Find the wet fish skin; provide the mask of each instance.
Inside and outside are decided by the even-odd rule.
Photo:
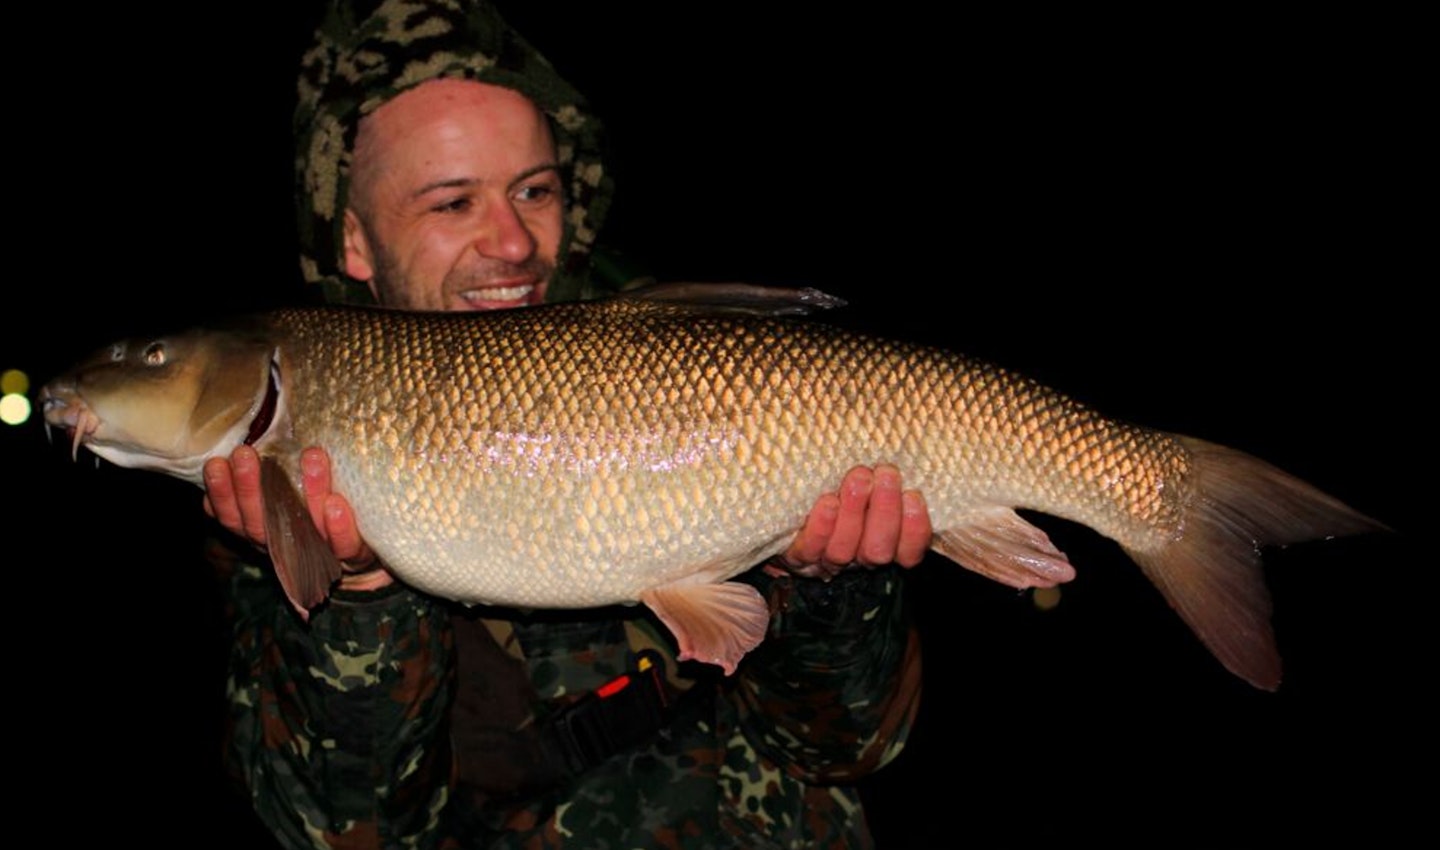
[[[1379,524],[1262,461],[1223,447],[1113,421],[1033,381],[947,351],[851,334],[816,323],[757,317],[635,298],[474,315],[326,309],[279,311],[222,336],[181,337],[185,351],[225,351],[229,366],[190,370],[188,382],[210,374],[191,409],[245,411],[223,428],[209,415],[203,430],[221,436],[195,459],[156,465],[152,447],[115,448],[126,417],[112,412],[140,391],[82,389],[102,383],[92,369],[54,384],[46,419],[77,428],[77,439],[122,465],[145,465],[195,480],[205,458],[229,454],[260,413],[271,373],[279,390],[276,415],[256,446],[289,480],[298,480],[299,449],[316,444],[330,451],[336,490],[351,502],[363,535],[398,576],[418,588],[447,598],[528,607],[576,607],[644,601],[676,632],[683,651],[729,668],[762,637],[767,614],[753,589],[726,580],[787,546],[816,498],[855,464],[893,463],[925,494],[940,553],[1013,587],[1044,586],[1070,579],[1074,570],[1042,532],[1013,513],[1018,506],[1081,522],[1122,544],[1225,666],[1260,687],[1275,688],[1281,678],[1257,547],[1381,528]],[[84,399],[85,415],[59,399]],[[187,353],[171,363],[215,356]]]

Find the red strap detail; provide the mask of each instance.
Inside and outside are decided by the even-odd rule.
[[[594,692],[602,699],[608,698],[621,691],[630,684],[630,679],[628,675],[623,674],[603,685]]]

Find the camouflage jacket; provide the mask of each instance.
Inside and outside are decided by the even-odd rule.
[[[677,663],[662,628],[639,609],[523,615],[487,610],[483,618],[397,586],[373,593],[339,594],[305,626],[284,603],[272,576],[217,545],[213,553],[232,592],[235,638],[229,685],[228,761],[262,819],[286,847],[313,848],[833,848],[871,847],[854,780],[893,758],[903,743],[919,698],[919,647],[904,615],[901,580],[894,569],[849,572],[832,582],[769,577],[758,569],[747,576],[772,602],[769,637],[728,679],[706,665]],[[519,751],[506,748],[505,733],[461,745],[469,725],[528,726],[615,678],[645,649],[660,651],[674,701],[668,721],[644,741],[551,784],[502,792],[482,790],[471,780]],[[514,686],[489,694],[500,720],[477,716],[465,696],[466,658],[486,641],[516,663],[532,688],[515,713]]]

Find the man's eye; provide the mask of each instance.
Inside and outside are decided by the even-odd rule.
[[[467,211],[471,206],[470,198],[460,197],[435,205],[432,209],[436,212],[446,213],[461,212]]]
[[[529,185],[520,187],[515,193],[515,200],[533,202],[546,200],[556,195],[556,189],[550,185],[541,184],[537,185]]]

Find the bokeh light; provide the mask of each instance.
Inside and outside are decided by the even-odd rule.
[[[0,395],[8,395],[15,394],[23,396],[28,392],[29,386],[28,376],[23,371],[16,369],[9,369],[0,374]]]
[[[19,425],[25,423],[29,418],[32,411],[31,404],[26,396],[16,393],[9,393],[0,398],[0,422],[11,425]]]
[[[1035,607],[1040,610],[1045,611],[1052,610],[1060,604],[1062,594],[1059,586],[1044,588],[1035,588],[1032,594],[1032,600]]]

